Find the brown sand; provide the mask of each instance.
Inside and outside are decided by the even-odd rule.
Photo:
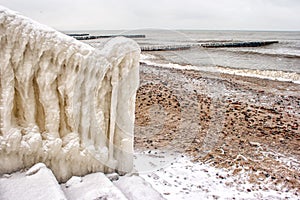
[[[234,170],[234,173],[239,173],[243,170],[249,174],[249,180],[255,184],[270,183],[274,185],[281,184],[285,187],[296,190],[300,193],[300,85],[292,83],[267,80],[223,74],[217,74],[161,68],[142,64],[140,69],[141,85],[137,93],[136,110],[135,147],[140,150],[173,150],[191,155],[195,162],[208,162],[214,166]]]

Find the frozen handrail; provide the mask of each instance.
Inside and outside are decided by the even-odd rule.
[[[52,170],[59,181],[65,181],[73,175],[84,175],[95,171],[109,172],[113,171],[124,172],[132,171],[133,165],[133,136],[135,95],[139,82],[139,62],[140,48],[133,40],[125,38],[115,38],[108,41],[101,50],[97,50],[70,37],[20,15],[4,7],[0,7],[0,67],[1,71],[0,88],[0,174],[13,172],[20,169],[29,167],[39,162],[43,162]]]

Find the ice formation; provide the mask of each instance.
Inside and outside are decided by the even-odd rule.
[[[131,171],[133,164],[133,136],[135,95],[139,82],[138,72],[140,50],[137,44],[132,40],[123,38],[115,38],[107,41],[101,50],[97,50],[90,46],[31,20],[5,8],[0,6],[0,65],[1,69],[0,94],[0,174],[7,173],[31,166],[36,163],[42,162],[52,169],[56,177],[60,182],[65,181],[73,175],[82,175],[93,172],[100,171],[105,172],[118,171],[122,172]]]

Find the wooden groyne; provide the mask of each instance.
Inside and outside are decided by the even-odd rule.
[[[257,47],[264,46],[276,43],[280,43],[277,41],[259,41],[257,42],[233,42],[217,43],[201,44],[202,47],[207,48],[217,48],[240,47]]]
[[[88,36],[91,34],[87,33],[72,33],[68,34],[65,34],[72,37],[75,37],[80,36],[80,37],[84,36]]]
[[[145,38],[146,36],[141,34],[133,35],[124,35],[120,34],[122,35],[100,35],[96,36],[94,35],[78,36],[73,36],[75,39],[80,40],[88,40],[97,39],[108,38],[119,37],[134,38]]]
[[[193,46],[191,45],[154,45],[150,46],[140,46],[141,50],[144,51],[169,51],[182,50],[186,50],[191,48]]]
[[[148,46],[144,45],[140,45],[141,50],[144,51],[168,51],[185,50],[189,49],[193,47],[214,48],[228,48],[233,47],[237,48],[248,47],[258,47],[272,44],[276,43],[280,43],[277,41],[262,41],[246,42],[242,42],[238,41],[240,42],[219,42],[199,43],[195,44],[175,45],[150,45]]]

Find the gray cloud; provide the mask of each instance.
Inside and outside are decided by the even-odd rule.
[[[60,30],[107,29],[128,29],[151,28],[190,29],[240,29],[263,30],[300,30],[300,1],[296,0],[215,0],[208,1],[204,0],[154,0],[150,1],[138,0],[50,0],[37,1],[35,0],[0,0],[0,4],[14,10],[18,11],[31,18]]]

